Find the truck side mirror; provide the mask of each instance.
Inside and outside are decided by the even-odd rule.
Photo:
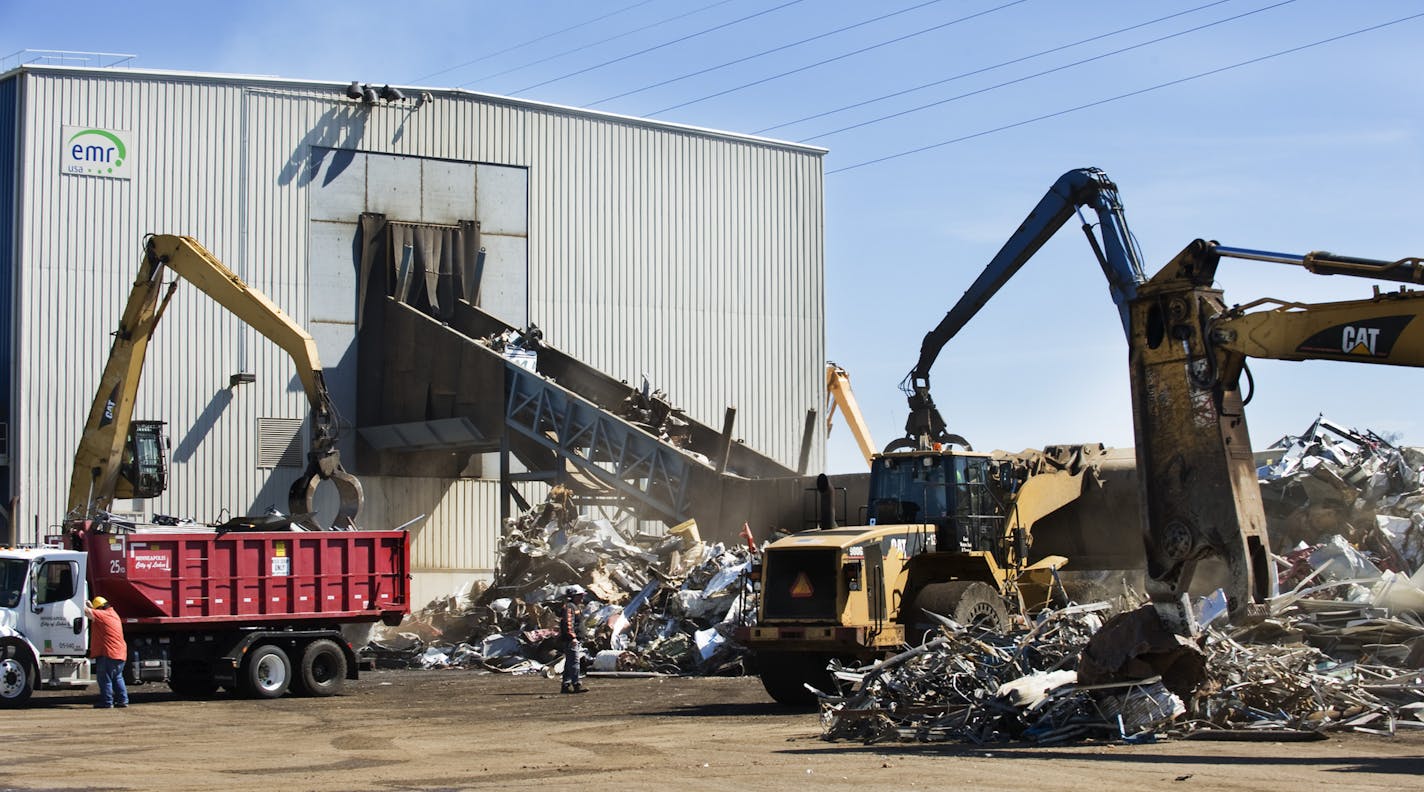
[[[29,606],[32,613],[40,613],[42,609],[38,602],[39,596],[39,576],[38,572],[43,563],[43,558],[39,558],[32,563],[29,573]]]

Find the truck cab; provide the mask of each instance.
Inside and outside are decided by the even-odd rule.
[[[89,632],[84,610],[88,595],[86,576],[87,553],[54,548],[0,549],[0,706],[17,706],[24,703],[36,688],[50,689],[83,688],[92,682],[87,655]]]

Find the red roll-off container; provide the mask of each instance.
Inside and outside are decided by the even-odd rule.
[[[145,532],[88,534],[85,549],[89,554],[90,593],[110,600],[130,631],[173,628],[313,626],[379,620],[395,625],[409,609],[409,562],[408,533],[401,531],[230,532]]]

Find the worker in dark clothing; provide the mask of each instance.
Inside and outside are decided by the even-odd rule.
[[[566,694],[581,693],[587,691],[580,681],[580,658],[582,649],[583,625],[582,614],[585,596],[585,590],[580,586],[575,585],[566,588],[560,621],[559,636],[564,650],[564,666],[561,689],[561,693]]]
[[[124,679],[127,650],[120,617],[104,597],[96,596],[85,608],[85,614],[91,623],[91,640],[90,655],[94,660],[100,698],[94,708],[128,707],[128,696]]]

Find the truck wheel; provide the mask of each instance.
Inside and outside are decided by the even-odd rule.
[[[20,644],[12,641],[0,644],[0,707],[11,708],[22,706],[28,701],[33,692],[37,674],[25,648]]]
[[[294,681],[294,687],[299,694],[319,697],[336,695],[342,690],[347,672],[347,664],[345,655],[338,644],[328,639],[319,639],[307,645],[302,653],[299,665],[299,671]]]
[[[280,697],[287,691],[292,676],[290,660],[282,649],[274,645],[264,644],[249,652],[245,661],[240,681],[241,690],[245,695],[256,698],[273,699]]]
[[[800,709],[812,708],[817,705],[818,698],[804,686],[808,683],[821,691],[830,693],[835,691],[834,681],[826,668],[830,658],[826,654],[810,652],[757,652],[756,658],[759,675],[766,692],[778,703],[784,706]]]
[[[920,609],[947,616],[967,628],[978,631],[1004,632],[1010,627],[1010,619],[1004,598],[989,584],[979,581],[954,581],[926,585],[916,594],[912,618],[919,616]]]

